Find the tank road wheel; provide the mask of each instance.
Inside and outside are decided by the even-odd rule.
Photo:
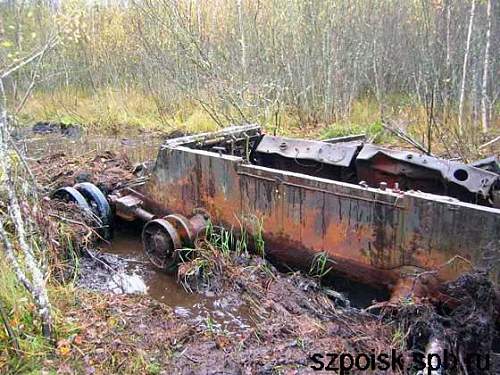
[[[193,241],[197,233],[195,233],[195,229],[189,219],[181,215],[171,214],[172,215],[165,216],[164,220],[170,223],[175,229],[179,235],[179,236],[184,247],[193,247]]]
[[[92,210],[99,219],[100,219],[102,228],[99,232],[103,238],[107,240],[112,237],[112,220],[113,218],[111,208],[104,194],[93,184],[88,182],[78,183],[73,187],[80,192],[85,198],[89,203]]]
[[[64,187],[58,189],[51,194],[51,198],[61,199],[60,200],[73,202],[75,203],[84,210],[91,212],[91,208],[83,195],[79,191],[72,187]]]
[[[152,264],[157,267],[164,270],[169,270],[176,266],[177,261],[176,250],[182,247],[181,239],[177,231],[171,223],[163,219],[155,219],[148,222],[144,227],[142,233],[142,239],[144,250]]]

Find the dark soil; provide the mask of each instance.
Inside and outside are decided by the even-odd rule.
[[[493,331],[491,309],[481,310],[480,303],[462,305],[465,310],[456,309],[445,314],[431,305],[403,304],[396,309],[379,316],[348,307],[348,303],[333,291],[323,287],[315,280],[297,273],[289,274],[279,273],[264,260],[255,256],[218,253],[213,263],[218,269],[211,269],[210,283],[206,284],[207,278],[185,279],[191,267],[196,265],[196,258],[179,268],[179,278],[193,289],[211,293],[241,303],[254,323],[242,332],[222,329],[213,322],[196,320],[176,314],[170,307],[152,300],[146,296],[100,295],[79,291],[76,303],[68,308],[70,318],[82,328],[70,341],[61,343],[69,347],[66,361],[53,363],[48,367],[59,366],[59,370],[82,371],[89,373],[117,373],[208,374],[292,374],[313,373],[310,356],[316,353],[381,353],[396,350],[404,355],[405,365],[411,363],[412,350],[425,352],[428,341],[437,336],[448,349],[454,350],[459,346],[463,357],[472,352],[491,355],[491,374],[495,373],[495,359],[490,351]],[[450,286],[462,294],[472,288],[475,294],[479,289],[491,297],[491,287],[481,275],[470,274]],[[397,370],[370,373],[403,373]],[[468,374],[479,373],[472,368],[468,368]],[[462,369],[452,373],[465,373]]]
[[[81,126],[74,124],[70,124],[50,122],[38,122],[32,126],[32,132],[36,134],[58,133],[66,137],[75,138],[80,136],[82,132]]]
[[[449,296],[455,299],[453,308],[443,305],[435,306],[428,304],[402,304],[395,309],[386,311],[386,319],[390,316],[399,325],[401,330],[407,333],[406,346],[416,352],[426,353],[430,341],[438,342],[442,350],[446,350],[456,356],[458,361],[455,373],[478,374],[496,374],[500,368],[500,359],[496,353],[499,348],[494,348],[494,341],[498,340],[500,331],[495,325],[499,320],[498,311],[496,307],[498,300],[495,289],[486,272],[480,270],[464,274],[454,281],[444,285],[444,289]],[[489,360],[489,371],[477,369],[475,356],[479,356],[484,361]],[[471,364],[467,361],[468,357],[474,358]]]
[[[135,174],[136,167],[131,164],[125,154],[118,154],[110,151],[106,151],[99,154],[91,153],[74,157],[69,156],[63,152],[49,155],[36,161],[32,166],[34,173],[37,177],[38,182],[49,192],[60,187],[71,186],[80,182],[91,182],[97,186],[105,193],[124,186],[137,178]]]
[[[133,365],[138,361],[141,372],[191,374],[240,374],[307,373],[311,372],[309,356],[314,353],[342,352],[357,353],[364,352],[368,353],[386,351],[393,343],[393,330],[377,317],[338,306],[312,282],[298,275],[287,276],[254,270],[253,284],[257,292],[241,290],[241,295],[232,298],[239,298],[243,295],[249,309],[255,318],[255,325],[242,332],[235,333],[217,329],[208,322],[196,322],[175,315],[171,308],[145,297],[131,296],[96,295],[80,292],[77,303],[70,307],[69,317],[84,328],[70,342],[59,344],[69,346],[71,351],[64,363],[55,362],[60,370],[76,371],[83,370],[89,373],[134,373]],[[261,299],[249,304],[258,294]],[[242,278],[249,275],[241,272]]]
[[[255,326],[250,329],[247,335],[234,342],[234,339],[221,349],[216,343],[204,343],[202,352],[208,352],[208,361],[202,361],[194,365],[187,359],[180,361],[179,371],[186,366],[198,373],[220,373],[224,371],[231,373],[289,373],[307,373],[313,371],[309,366],[313,364],[309,358],[313,353],[382,353],[393,346],[394,329],[378,317],[349,307],[348,302],[340,294],[320,286],[316,280],[297,273],[287,274],[280,273],[264,259],[246,254],[237,255],[233,253],[226,255],[210,250],[210,255],[198,255],[206,259],[212,256],[211,269],[200,271],[211,273],[208,280],[200,275],[192,277],[186,275],[195,275],[191,269],[198,266],[197,258],[179,267],[179,278],[193,289],[197,290],[209,288],[217,294],[227,294],[243,302],[254,320]],[[195,348],[189,348],[192,354],[201,353]]]

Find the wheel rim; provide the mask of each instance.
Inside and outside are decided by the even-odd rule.
[[[176,214],[172,214],[165,217],[164,216],[164,220],[169,222],[175,229],[179,235],[184,246],[188,247],[192,246],[192,241],[195,235],[195,231],[193,226],[189,220],[185,217],[181,215]]]
[[[111,208],[106,198],[99,188],[91,183],[85,182],[74,185],[74,188],[80,192],[84,196],[95,215],[100,219],[102,227],[100,233],[104,239],[110,239],[112,236],[112,213]]]
[[[142,234],[142,240],[145,253],[153,265],[161,269],[168,269],[177,263],[176,250],[182,247],[181,239],[175,228],[167,221],[163,219],[156,219],[148,222],[144,227]]]
[[[61,200],[73,202],[83,209],[90,212],[92,211],[90,206],[85,198],[79,191],[72,187],[65,187],[58,189],[51,194],[51,198],[55,198]]]

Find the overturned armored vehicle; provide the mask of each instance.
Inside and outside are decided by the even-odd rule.
[[[258,126],[248,125],[229,128],[219,132],[170,139],[162,145],[149,180],[141,186],[119,190],[107,197],[116,214],[124,220],[144,220],[143,239],[145,250],[157,266],[166,267],[175,261],[176,249],[191,246],[208,221],[264,241],[266,254],[276,261],[294,268],[308,268],[316,255],[323,254],[329,259],[336,274],[364,283],[389,288],[395,298],[411,293],[441,298],[439,287],[442,282],[453,279],[473,266],[489,266],[492,251],[498,251],[500,236],[499,179],[497,172],[412,152],[390,150],[366,143],[362,139],[319,141],[293,139],[262,134]],[[494,283],[499,279],[498,267],[490,272]]]

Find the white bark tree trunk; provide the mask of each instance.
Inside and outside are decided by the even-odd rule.
[[[3,245],[3,249],[7,260],[10,263],[17,278],[30,293],[32,292],[33,288],[30,281],[29,281],[16,258],[13,246],[8,236],[7,232],[5,230],[2,222],[0,222],[0,240]]]
[[[492,7],[492,0],[488,0],[487,7],[487,22],[486,41],[483,72],[482,83],[481,111],[482,113],[482,129],[485,134],[489,128],[488,103],[488,86],[489,64],[489,55],[490,47],[491,31],[492,23],[491,19]]]
[[[0,230],[0,239],[3,245],[6,257],[11,263],[17,278],[27,289],[33,297],[42,321],[42,331],[45,338],[53,339],[51,307],[46,289],[46,285],[41,266],[36,259],[31,245],[28,241],[21,210],[12,179],[12,171],[11,160],[8,149],[8,136],[6,103],[2,80],[0,78],[0,94],[2,94],[3,101],[0,105],[0,172],[2,188],[6,190],[8,200],[8,213],[14,225],[17,242],[26,266],[28,273],[25,273],[22,269],[19,261],[2,223]],[[27,274],[31,275],[31,281],[26,277]]]
[[[6,184],[8,193],[9,211],[10,216],[14,223],[17,235],[19,246],[23,254],[27,269],[31,275],[32,281],[32,294],[42,320],[42,327],[43,335],[48,338],[52,338],[52,324],[51,307],[47,293],[46,284],[40,265],[35,258],[31,244],[28,243],[21,211],[14,187],[9,180]],[[9,166],[6,173],[10,174],[10,168]],[[9,164],[4,162],[3,164]]]
[[[462,79],[460,92],[459,107],[458,130],[461,135],[463,132],[463,115],[464,111],[465,91],[467,73],[467,69],[469,57],[472,34],[475,14],[476,4],[476,0],[472,0],[470,12],[469,23],[466,44],[463,66]]]
[[[243,19],[242,0],[237,0],[238,21],[240,34],[241,59],[241,65],[243,74],[243,78],[244,80],[246,76],[247,64],[247,57],[246,44],[244,28]]]
[[[452,75],[451,44],[451,35],[450,31],[451,23],[451,0],[448,0],[445,5],[446,9],[446,74],[444,86],[444,118],[445,124],[448,120],[449,112],[449,107],[451,100]]]

